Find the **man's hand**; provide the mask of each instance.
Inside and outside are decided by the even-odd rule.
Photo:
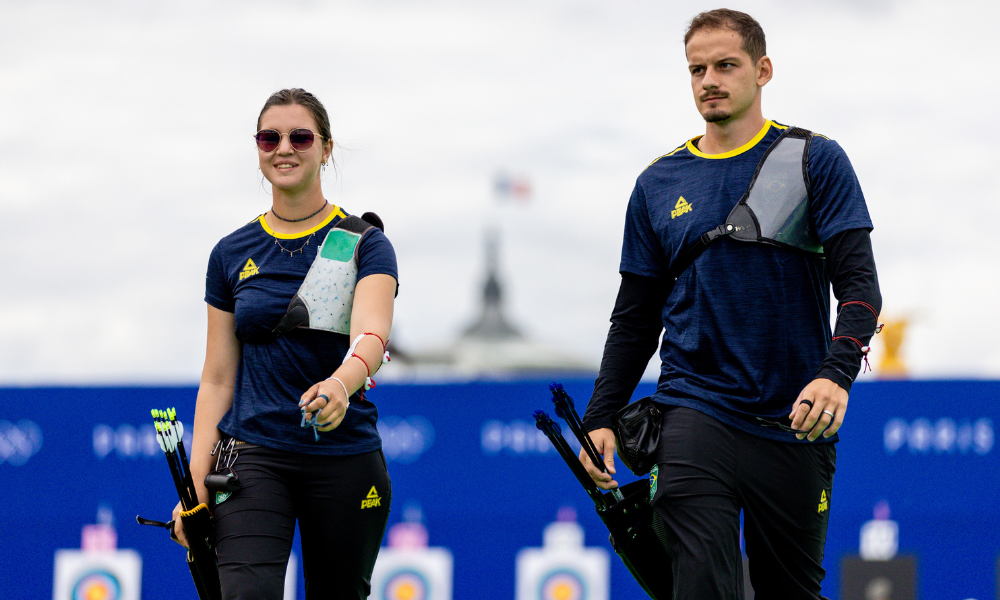
[[[602,428],[589,432],[598,453],[603,457],[608,473],[602,472],[593,464],[585,451],[581,448],[580,455],[580,460],[588,473],[599,488],[606,490],[618,487],[618,483],[611,476],[616,472],[614,464],[615,438],[613,431],[609,428]]]
[[[809,441],[814,441],[822,435],[827,438],[835,434],[840,428],[843,422],[848,402],[848,392],[832,381],[824,378],[818,378],[809,383],[801,392],[793,405],[788,418],[792,419],[791,428],[809,431],[808,435],[804,433],[795,434],[799,440],[808,437]]]

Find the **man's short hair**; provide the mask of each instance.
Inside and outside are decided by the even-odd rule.
[[[730,9],[717,9],[703,12],[695,16],[690,23],[684,38],[685,47],[696,32],[703,30],[711,30],[728,29],[740,35],[742,40],[742,47],[755,63],[766,54],[766,45],[764,32],[759,23],[748,14]]]

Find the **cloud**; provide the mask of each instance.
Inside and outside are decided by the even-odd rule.
[[[482,273],[482,233],[491,224],[502,230],[501,269],[507,279],[510,316],[530,334],[598,360],[616,288],[623,213],[635,178],[647,163],[703,130],[690,98],[681,41],[687,20],[707,3],[538,2],[263,2],[177,3],[38,2],[7,7],[0,29],[0,76],[8,85],[0,117],[0,203],[8,224],[0,248],[6,283],[0,294],[0,382],[197,380],[204,350],[203,277],[209,251],[218,239],[270,207],[250,140],[262,101],[277,88],[297,85],[315,92],[328,107],[339,144],[338,171],[323,182],[328,198],[354,212],[380,212],[399,255],[402,285],[395,326],[399,340],[416,349],[447,343],[475,316]],[[998,86],[979,66],[998,9],[988,2],[794,3],[761,1],[752,11],[766,28],[777,75],[764,91],[766,116],[829,134],[848,150],[868,198],[887,313],[919,313],[906,349],[915,374],[997,376],[1000,359],[985,341],[1000,331],[993,304],[997,257],[989,226],[998,217],[997,123],[986,116]],[[490,185],[499,168],[531,177],[535,195],[526,206],[493,207]]]

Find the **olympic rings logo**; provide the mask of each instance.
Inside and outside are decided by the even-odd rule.
[[[32,421],[22,420],[16,424],[6,421],[0,421],[0,465],[5,463],[15,466],[22,466],[34,455],[42,449],[43,437],[40,427]]]
[[[435,433],[433,426],[427,419],[421,416],[412,416],[406,419],[389,416],[378,420],[377,429],[382,441],[382,449],[387,460],[406,464],[414,462],[426,451],[431,447],[434,441]]]

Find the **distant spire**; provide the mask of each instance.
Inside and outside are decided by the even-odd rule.
[[[486,267],[487,275],[483,290],[483,302],[481,314],[476,323],[468,327],[463,333],[462,338],[497,339],[504,339],[521,338],[522,334],[506,321],[502,309],[502,288],[498,275],[498,237],[495,230],[489,230],[486,236]]]

